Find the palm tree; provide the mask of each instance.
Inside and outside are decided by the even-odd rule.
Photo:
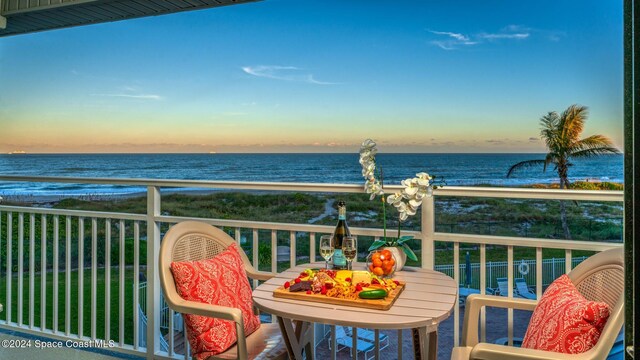
[[[560,179],[560,189],[569,188],[568,172],[572,159],[589,158],[605,154],[614,154],[621,153],[614,146],[610,139],[602,135],[593,135],[586,138],[580,139],[581,134],[588,116],[588,111],[587,107],[574,104],[570,106],[561,114],[550,112],[541,118],[541,137],[545,142],[548,150],[545,159],[522,161],[512,166],[507,173],[507,179],[518,169],[542,165],[544,172],[552,163]],[[568,227],[565,203],[560,200],[561,220],[565,238],[570,240],[571,234]]]

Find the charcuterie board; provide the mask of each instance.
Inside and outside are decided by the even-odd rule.
[[[309,294],[303,291],[297,292],[292,292],[282,286],[273,291],[273,296],[277,298],[282,298],[322,303],[357,307],[373,309],[384,310],[390,309],[405,287],[405,282],[399,281],[397,287],[388,293],[386,297],[382,299],[360,299],[362,298],[351,299],[335,297],[315,293]]]

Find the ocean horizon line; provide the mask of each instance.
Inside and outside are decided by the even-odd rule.
[[[68,153],[64,152],[58,153],[42,153],[38,152],[20,153],[13,154],[6,152],[0,154],[0,156],[9,156],[14,157],[34,155],[288,155],[348,155],[359,154],[356,152],[217,152],[213,153],[207,152],[86,152],[78,153],[72,152]],[[377,153],[382,156],[389,155],[444,155],[448,154],[471,155],[520,155],[524,154],[539,155],[545,155],[545,152],[400,152],[387,151]],[[623,156],[624,152],[617,154],[604,154],[598,156]]]

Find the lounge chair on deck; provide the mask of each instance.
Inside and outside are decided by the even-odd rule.
[[[524,278],[516,278],[515,281],[517,291],[518,295],[524,298],[532,300],[538,299],[537,298],[536,294],[532,291],[530,289]]]
[[[498,295],[503,296],[508,296],[508,288],[509,290],[508,278],[496,278],[496,279],[498,286]]]
[[[356,352],[363,352],[365,360],[369,360],[375,358],[375,332],[367,329],[357,329]],[[353,334],[351,328],[340,326],[336,326],[336,351],[338,352],[346,348],[350,348],[351,356],[353,356]],[[384,334],[379,334],[379,342],[380,350],[382,350],[389,346],[388,336]],[[329,347],[331,347],[331,342],[329,342]]]

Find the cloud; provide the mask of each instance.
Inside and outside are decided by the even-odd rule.
[[[108,97],[116,97],[127,98],[145,100],[162,100],[163,98],[162,96],[154,94],[134,94],[116,93],[112,93],[110,94],[91,94],[91,96]]]
[[[530,38],[533,31],[533,29],[517,25],[508,25],[497,32],[491,33],[481,32],[470,34],[466,34],[459,32],[427,30],[438,37],[430,42],[431,44],[439,47],[445,50],[455,50],[463,47],[479,45],[489,42],[505,41],[510,40],[524,40]]]
[[[477,35],[479,38],[491,40],[502,39],[525,39],[529,37],[531,33],[516,33],[512,34],[498,33],[485,33]]]
[[[432,33],[438,35],[445,35],[462,42],[470,42],[470,41],[469,37],[464,35],[464,34],[459,33],[447,32],[436,31],[428,30]],[[473,44],[475,43],[470,43]]]
[[[302,69],[292,66],[268,65],[258,65],[254,66],[245,66],[241,69],[246,73],[253,76],[285,81],[309,83],[319,85],[333,85],[338,83],[322,81],[315,79],[314,75],[309,73],[303,73]]]

